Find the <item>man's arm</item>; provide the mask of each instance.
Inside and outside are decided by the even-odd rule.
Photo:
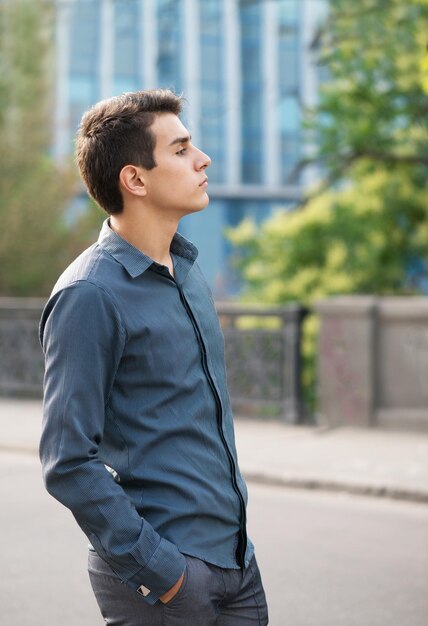
[[[152,591],[146,600],[151,603],[169,593],[178,582],[186,566],[185,558],[172,543],[160,537],[150,524],[141,517],[120,485],[116,482],[98,457],[98,447],[103,437],[106,407],[126,340],[126,333],[119,313],[110,294],[98,285],[80,280],[56,294],[45,309],[41,324],[41,338],[46,360],[43,427],[40,445],[40,454],[46,487],[52,495],[70,509],[97,552],[108,562],[122,580],[134,590],[143,585]]]

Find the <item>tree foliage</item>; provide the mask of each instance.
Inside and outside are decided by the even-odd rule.
[[[428,225],[426,184],[428,171],[427,100],[427,74],[426,31],[424,27],[428,22],[428,0],[416,0],[409,4],[398,0],[363,0],[357,4],[347,0],[332,1],[329,15],[321,30],[319,59],[330,79],[322,86],[317,111],[308,112],[309,125],[316,134],[318,149],[314,158],[322,163],[324,187],[310,194],[307,203],[293,211],[281,211],[260,226],[247,221],[229,232],[229,237],[240,250],[236,260],[246,282],[245,296],[277,304],[298,299],[308,304],[323,296],[340,293],[409,293],[418,288],[411,269],[418,268],[421,276],[426,272],[424,262],[428,261]]]
[[[428,167],[426,124],[428,105],[426,94],[427,75],[426,60],[428,9],[428,0],[417,0],[407,3],[402,0],[362,0],[357,4],[347,0],[333,0],[329,16],[319,33],[319,62],[328,77],[321,89],[319,107],[308,118],[317,138],[318,149],[316,157],[323,165],[331,181],[339,180],[348,175],[353,163],[368,159],[372,164]]]
[[[0,2],[0,261],[0,295],[42,295],[47,293],[56,277],[69,260],[73,243],[65,217],[65,212],[73,192],[74,181],[68,167],[55,165],[50,155],[52,140],[53,96],[53,29],[54,17],[52,3],[45,0],[38,1],[18,0]]]
[[[313,199],[302,211],[280,212],[259,226],[247,219],[228,235],[234,243],[246,251],[237,261],[246,280],[245,297],[271,303],[298,301],[308,305],[322,297],[346,293],[375,293],[379,294],[414,293],[417,289],[417,269],[424,273],[421,261],[428,258],[428,215],[427,196],[422,182],[416,187],[405,173],[397,168],[392,177],[389,168],[377,168],[373,173],[367,173],[365,164],[361,164],[359,177],[354,169],[353,184],[341,191],[327,191]]]
[[[307,125],[317,147],[315,153],[300,166],[315,161],[320,164],[323,180],[294,211],[280,211],[260,226],[247,220],[227,233],[236,247],[236,263],[245,281],[242,297],[247,300],[275,303],[298,301],[308,305],[325,296],[354,293],[377,294],[415,294],[428,277],[428,205],[427,201],[428,149],[427,126],[428,102],[428,62],[427,49],[428,0],[417,0],[407,3],[402,0],[334,0],[318,38],[320,67],[328,78],[321,87],[317,110],[307,112]],[[306,396],[313,400],[316,321],[312,317],[307,325],[304,344]]]

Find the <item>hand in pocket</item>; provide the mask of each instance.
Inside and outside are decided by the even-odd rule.
[[[167,604],[169,602],[173,599],[180,589],[183,583],[186,569],[174,585],[164,594],[159,598],[160,600],[163,604]]]

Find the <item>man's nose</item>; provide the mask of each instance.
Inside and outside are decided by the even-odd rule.
[[[198,169],[205,169],[210,166],[211,162],[211,158],[206,154],[200,150],[198,149],[199,154],[198,157],[197,164],[198,162]]]

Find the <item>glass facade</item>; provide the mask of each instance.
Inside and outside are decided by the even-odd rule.
[[[157,65],[158,85],[167,88],[169,88],[179,93],[183,91],[182,70],[183,30],[182,16],[183,14],[183,4],[182,0],[157,0],[157,22],[158,26],[157,33],[158,52]]]
[[[262,126],[263,122],[262,99],[263,82],[261,53],[262,45],[262,3],[245,3],[240,6],[241,48],[242,114],[242,123],[241,127],[242,139],[242,182],[255,184],[262,182]]]
[[[100,14],[100,6],[99,2],[83,0],[77,0],[70,5],[70,47],[69,70],[69,114],[70,126],[72,136],[79,123],[82,112],[96,102],[99,96],[100,36],[99,30]]]
[[[223,19],[223,4],[215,0],[205,0],[200,5],[200,34],[199,38],[200,56],[200,95],[201,101],[199,122],[200,138],[200,147],[213,159],[210,168],[210,181],[215,182],[223,182],[225,178],[225,134],[226,108],[225,104],[226,98],[224,78],[225,74],[224,43],[224,32],[222,27]]]
[[[141,68],[139,40],[140,33],[141,7],[139,0],[117,0],[114,4],[114,64],[113,93],[118,94],[129,91],[134,91],[141,88],[141,78],[142,72]]]
[[[299,0],[278,0],[278,21],[277,25],[278,33],[278,65],[280,69],[278,74],[279,96],[278,108],[279,118],[281,173],[281,182],[285,184],[290,181],[290,176],[300,157],[301,132],[300,134],[301,120],[299,85],[300,81],[300,26],[301,22],[299,18],[300,4]]]

